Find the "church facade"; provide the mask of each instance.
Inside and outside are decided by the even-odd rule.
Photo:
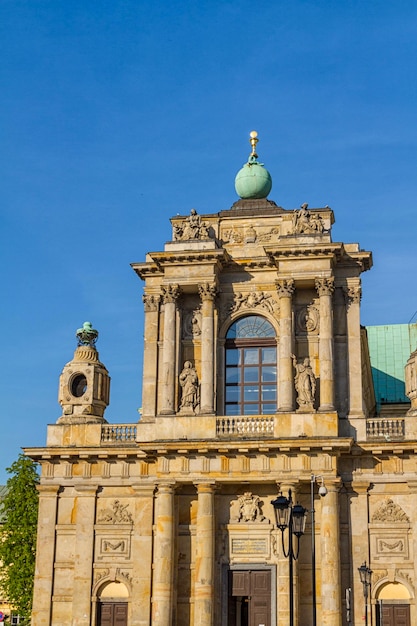
[[[109,401],[110,377],[95,348],[97,333],[88,322],[77,331],[78,344],[73,358],[64,368],[58,385],[62,416],[48,427],[46,446],[25,451],[41,465],[38,543],[32,624],[36,626],[62,625],[93,626],[288,626],[338,626],[363,623],[408,626],[417,622],[415,592],[417,577],[417,350],[406,364],[406,391],[410,402],[393,414],[377,414],[366,332],[360,323],[361,273],[371,268],[373,256],[355,243],[332,242],[333,211],[329,207],[286,210],[269,200],[270,175],[256,158],[256,133],[251,134],[252,154],[235,179],[239,199],[230,209],[207,215],[191,214],[172,218],[169,239],[161,251],[148,253],[144,262],[131,265],[144,284],[145,311],[142,416],[137,424],[109,424],[103,416]],[[290,534],[279,516],[290,512],[289,526],[299,514],[305,527]],[[363,565],[371,571],[369,583],[362,584],[358,570]]]

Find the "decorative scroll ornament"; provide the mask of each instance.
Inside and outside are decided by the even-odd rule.
[[[313,305],[306,305],[308,306],[303,306],[297,309],[296,316],[296,330],[298,334],[317,334],[319,331],[319,321],[320,317],[318,308]]]
[[[212,238],[212,236],[209,231],[209,224],[201,219],[200,215],[198,215],[196,210],[192,209],[189,217],[180,224],[174,224],[174,240],[180,241],[201,240],[206,240]]]
[[[118,500],[114,500],[112,504],[112,509],[107,508],[102,511],[98,518],[98,523],[116,524],[119,523],[133,523],[132,514],[127,510],[129,505],[128,504],[124,505]]]
[[[201,336],[201,319],[202,315],[200,310],[198,309],[192,311],[188,311],[183,314],[183,339],[199,339]]]
[[[232,229],[228,229],[223,232],[223,234],[222,239],[223,243],[236,244],[241,244],[243,241],[243,235],[241,231],[239,230]]]
[[[236,523],[242,522],[247,523],[267,523],[269,522],[262,513],[261,506],[261,499],[250,492],[246,492],[237,498],[238,508],[236,516],[230,518],[230,523]]]
[[[404,522],[409,523],[410,519],[401,507],[395,503],[392,499],[388,499],[382,502],[372,517],[372,522],[382,522],[389,523]]]
[[[300,209],[294,212],[293,223],[293,234],[319,234],[323,233],[324,227],[322,218],[315,212],[308,211],[308,204],[306,203],[301,205]]]
[[[271,294],[267,294],[263,292],[251,292],[248,294],[243,294],[239,292],[234,295],[234,303],[232,309],[233,313],[241,309],[253,309],[258,308],[266,310],[272,313],[277,303],[272,297]]]

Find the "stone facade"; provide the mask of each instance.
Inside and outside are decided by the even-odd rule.
[[[334,218],[331,208],[286,210],[263,198],[237,201],[230,210],[201,216],[195,211],[172,219],[172,236],[163,251],[147,253],[145,262],[131,265],[144,284],[145,336],[143,370],[143,414],[138,424],[108,424],[102,416],[108,401],[108,375],[93,346],[79,348],[61,376],[59,395],[64,413],[56,424],[48,426],[46,447],[26,450],[42,467],[37,565],[32,626],[127,624],[131,626],[231,626],[248,624],[289,625],[289,572],[271,502],[281,490],[310,510],[298,560],[294,562],[295,625],[312,626],[312,546],[311,493],[314,497],[317,623],[326,626],[347,625],[346,589],[350,589],[350,611],[352,623],[361,624],[365,608],[358,568],[365,560],[373,571],[369,610],[375,615],[377,602],[408,607],[411,623],[417,622],[415,601],[417,530],[415,353],[406,366],[412,404],[404,407],[404,416],[381,420],[376,414],[365,331],[360,326],[361,274],[372,266],[372,256],[355,244],[334,243],[330,234]],[[71,381],[83,374],[87,388],[77,397],[71,393]],[[328,495],[319,497],[316,478],[323,479]]]

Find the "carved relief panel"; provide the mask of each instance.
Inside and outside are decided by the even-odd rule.
[[[406,562],[412,559],[409,537],[411,526],[410,519],[401,507],[390,498],[388,498],[379,503],[372,516],[370,526],[370,534],[372,554],[372,559],[389,562],[396,562],[401,561]]]

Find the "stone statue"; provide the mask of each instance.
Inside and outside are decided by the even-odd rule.
[[[194,414],[199,404],[199,385],[197,372],[190,361],[185,361],[183,369],[179,377],[179,381],[182,388],[182,395],[180,407],[180,412],[185,413],[190,413]]]
[[[297,402],[300,408],[301,409],[314,410],[313,405],[314,405],[316,386],[316,379],[310,364],[309,358],[305,358],[302,364],[297,362],[296,356],[291,354],[294,368],[296,372],[295,377],[295,386],[297,393]]]
[[[293,230],[295,234],[312,233],[322,233],[324,229],[323,222],[320,216],[315,213],[311,213],[308,209],[308,204],[304,203],[299,210],[294,213],[293,224]]]
[[[186,241],[193,240],[198,240],[202,239],[205,240],[210,238],[209,225],[207,222],[202,221],[200,216],[195,209],[192,209],[188,218],[179,225],[178,224],[174,225],[174,239]]]

